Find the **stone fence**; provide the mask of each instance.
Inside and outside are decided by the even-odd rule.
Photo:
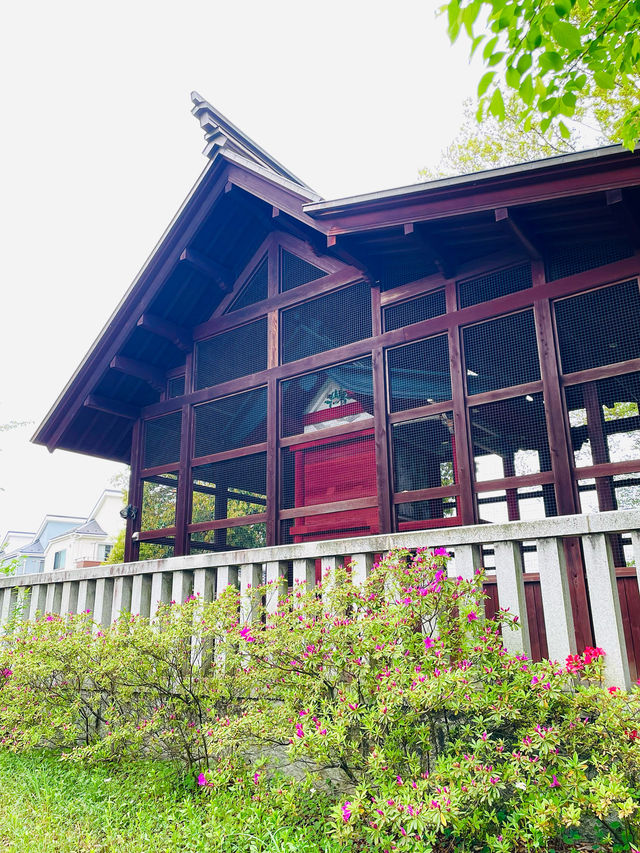
[[[525,572],[523,564],[523,542],[530,552],[535,547],[549,659],[562,661],[577,651],[563,538],[578,538],[581,542],[595,644],[606,650],[606,676],[608,683],[627,687],[631,681],[610,534],[625,534],[631,543],[632,557],[629,561],[640,573],[640,509],[575,516],[566,516],[536,521],[449,528],[212,553],[12,577],[0,577],[0,626],[7,624],[13,613],[32,620],[39,613],[50,612],[62,615],[90,610],[96,622],[106,626],[126,611],[154,618],[159,602],[183,602],[191,593],[210,601],[230,584],[246,589],[264,581],[275,582],[269,605],[277,607],[277,590],[286,591],[287,578],[313,586],[316,575],[316,561],[320,561],[323,575],[346,557],[350,558],[352,578],[363,581],[376,557],[396,548],[445,547],[454,554],[449,571],[469,579],[483,563],[483,549],[492,548],[495,561],[495,581],[500,605],[519,617],[521,631],[507,632],[504,644],[512,651],[531,653],[530,627],[525,598]]]

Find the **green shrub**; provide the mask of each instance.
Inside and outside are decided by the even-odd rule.
[[[99,760],[144,756],[177,758],[195,771],[202,789],[213,793],[233,787],[269,786],[276,763],[291,762],[288,773],[317,773],[316,790],[334,798],[331,828],[337,842],[381,850],[529,850],[572,841],[627,851],[639,842],[640,692],[602,688],[602,650],[592,649],[561,664],[545,661],[536,663],[505,651],[500,632],[519,629],[507,612],[491,620],[483,618],[482,574],[472,581],[447,576],[445,552],[401,551],[376,566],[362,588],[342,569],[325,579],[320,590],[294,589],[273,615],[262,604],[273,588],[254,589],[244,603],[234,589],[209,605],[196,599],[163,608],[156,625],[128,615],[108,630],[97,631],[86,615],[65,619],[48,615],[33,624],[19,625],[7,639],[0,666],[10,673],[0,691],[0,731],[5,747],[17,750],[43,744],[61,749],[71,758]],[[240,607],[253,618],[239,622]]]

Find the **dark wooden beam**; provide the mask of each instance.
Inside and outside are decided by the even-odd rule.
[[[423,227],[416,228],[414,224],[410,222],[412,230],[407,232],[407,223],[403,227],[405,235],[409,234],[413,234],[430,257],[437,269],[445,279],[452,279],[455,275],[455,266],[451,259],[444,254],[434,243]]]
[[[338,245],[337,235],[327,235],[326,239],[327,245],[327,252],[344,263],[357,269],[366,280],[372,285],[379,283],[379,276],[343,247],[345,246]]]
[[[160,392],[164,391],[166,384],[164,372],[160,369],[150,364],[133,359],[121,356],[115,356],[110,363],[110,367],[124,374],[135,377],[144,381],[156,390]]]
[[[182,351],[189,352],[193,344],[192,336],[188,330],[169,320],[150,313],[146,313],[141,316],[137,322],[137,326],[159,337],[161,337],[169,341]]]
[[[180,255],[180,262],[185,263],[197,270],[206,277],[212,280],[225,292],[230,292],[232,288],[235,278],[232,270],[210,258],[199,253],[189,248],[185,248]]]
[[[140,410],[136,406],[126,403],[97,395],[89,395],[85,400],[83,406],[109,414],[135,421],[140,417]]]
[[[513,211],[506,207],[496,208],[494,212],[496,223],[503,222],[515,237],[530,258],[535,261],[542,261],[542,253],[530,235],[526,233],[526,229]]]
[[[640,247],[640,221],[637,214],[631,207],[625,197],[622,189],[614,189],[606,191],[606,203],[613,214],[621,231],[626,234],[633,248],[636,249]]]

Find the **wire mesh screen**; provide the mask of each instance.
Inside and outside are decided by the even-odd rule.
[[[267,318],[262,318],[256,321],[226,332],[196,344],[196,388],[198,389],[218,384],[239,377],[267,369]]]
[[[529,310],[475,325],[463,328],[463,340],[466,368],[467,389],[469,394],[475,394],[534,381],[541,379],[533,312]]]
[[[397,531],[402,531],[441,527],[451,525],[458,517],[457,505],[457,498],[453,496],[404,503],[396,505],[395,510]]]
[[[244,308],[266,299],[268,295],[268,258],[266,255],[260,262],[245,284],[240,292],[225,313],[227,313]]]
[[[280,261],[280,288],[282,292],[287,291],[291,289],[326,276],[328,274],[323,270],[303,259],[281,248]]]
[[[179,461],[180,455],[182,413],[179,411],[145,422],[144,437],[143,468],[147,468],[170,464]]]
[[[141,542],[139,546],[139,560],[144,561],[154,559],[160,559],[173,557],[175,553],[174,540],[169,538],[163,545],[156,542]]]
[[[459,302],[461,309],[466,307],[490,300],[531,287],[532,283],[531,268],[529,264],[524,264],[506,269],[500,270],[472,279],[458,283]]]
[[[261,387],[256,389],[220,399],[194,407],[194,456],[198,457],[246,446],[266,441],[266,433],[267,387]]]
[[[581,513],[592,513],[604,511],[634,509],[640,508],[640,473],[631,473],[629,474],[613,475],[604,477],[583,479],[578,481],[578,489],[580,500]]]
[[[401,256],[402,260],[394,264],[390,264],[379,272],[379,282],[381,290],[385,291],[431,275],[437,271],[432,259],[429,257],[417,257],[408,260],[404,252]]]
[[[640,458],[640,373],[633,373],[569,387],[565,390],[569,420],[571,440],[575,467],[581,467],[605,463],[624,462]]]
[[[282,435],[287,436],[303,433],[313,433],[326,428],[344,426],[370,419],[373,413],[372,359],[369,357],[334,366],[281,382]]]
[[[264,547],[266,543],[266,526],[264,522],[242,525],[190,534],[190,553],[202,553],[215,551],[236,550]]]
[[[288,508],[315,505],[362,498],[377,495],[375,451],[373,428],[359,433],[329,438],[313,440],[282,449],[281,487],[281,507]]]
[[[373,508],[348,511],[332,512],[316,515],[283,520],[280,525],[281,544],[291,544],[312,541],[335,539],[358,536],[373,535],[379,532],[377,508]]]
[[[389,331],[441,315],[446,314],[446,301],[444,289],[425,294],[414,299],[384,308],[384,320],[385,330]]]
[[[164,474],[143,480],[143,492],[140,527],[141,531],[156,530],[171,527],[175,524],[178,481],[178,474]]]
[[[640,293],[637,279],[592,291],[555,302],[556,323],[563,372],[568,373],[640,357]]]
[[[545,257],[546,277],[547,281],[552,281],[620,260],[633,255],[633,248],[624,237],[616,239],[598,240],[591,240],[574,245],[564,246],[558,249],[547,252]]]
[[[369,284],[363,283],[336,291],[281,312],[281,332],[282,358],[284,362],[289,362],[354,342],[371,336],[371,294]]]
[[[390,405],[390,411],[395,412],[451,399],[451,386],[448,344],[448,336],[445,334],[388,350],[387,359]]]
[[[167,385],[167,397],[171,399],[184,395],[185,389],[185,375],[174,377],[169,379]]]
[[[478,510],[478,518],[481,523],[503,523],[516,520],[531,521],[556,516],[557,510],[554,487],[551,483],[543,486],[531,486],[478,493],[476,498]]]
[[[266,453],[260,453],[193,467],[192,472],[192,501],[191,522],[198,523],[230,518],[237,518],[266,512]]]
[[[434,488],[453,485],[457,480],[455,444],[453,429],[453,415],[450,411],[426,419],[393,425],[392,430],[394,490],[397,493],[419,489]]]
[[[475,479],[479,482],[551,471],[551,461],[548,443],[543,394],[537,393],[469,408],[469,416],[475,466]]]

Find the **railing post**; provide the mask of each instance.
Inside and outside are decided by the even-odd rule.
[[[192,593],[193,583],[193,577],[191,572],[186,570],[178,570],[172,572],[171,601],[173,601],[178,605],[182,605]]]
[[[607,534],[589,534],[582,537],[585,566],[594,632],[595,643],[605,651],[605,680],[607,684],[627,689],[630,684],[630,674],[613,558]]]
[[[307,591],[311,589],[315,586],[315,560],[306,558],[304,559],[293,559],[293,584],[295,589],[297,584],[303,583]]]
[[[240,588],[241,592],[240,609],[240,621],[247,624],[256,618],[260,602],[257,591],[262,583],[262,563],[248,563],[240,566]]]
[[[66,616],[71,614],[77,612],[78,586],[78,581],[65,581],[62,585],[62,589],[60,609],[61,615]]]
[[[537,540],[538,568],[549,659],[564,662],[567,656],[576,653],[576,640],[563,539],[554,537]]]
[[[132,580],[131,576],[119,576],[114,578],[113,587],[113,597],[111,617],[111,622],[117,621],[123,613],[131,613],[132,589]]]
[[[152,579],[150,575],[146,574],[138,574],[133,576],[132,582],[131,603],[131,614],[149,618],[151,606],[151,595]]]
[[[636,569],[636,576],[640,587],[640,530],[631,531],[631,539],[632,543],[633,557]]]
[[[2,590],[0,590],[2,597],[0,611],[0,627],[5,627],[10,619],[11,607],[11,597],[12,587],[6,587]]]
[[[30,599],[29,616],[29,621],[34,621],[38,612],[42,613],[45,611],[46,601],[46,595],[47,589],[45,584],[38,584],[34,586],[33,585]]]
[[[94,621],[97,626],[107,627],[110,625],[112,609],[113,595],[113,578],[108,577],[106,578],[98,578],[96,581],[94,607]]]
[[[321,558],[321,573],[322,595],[322,599],[326,600],[331,591],[336,587],[336,572],[338,564],[338,557],[334,556],[326,556]]]
[[[193,594],[204,602],[211,602],[215,597],[215,569],[196,569],[193,573]]]
[[[503,629],[502,637],[505,648],[512,653],[523,653],[530,657],[531,650],[524,584],[522,558],[519,542],[509,541],[496,542],[494,546],[499,605],[501,609],[508,609],[513,616],[518,618],[520,629],[515,631]]]
[[[216,577],[216,598],[220,597],[228,586],[234,586],[237,588],[239,583],[237,566],[222,566],[217,568]]]
[[[480,545],[468,544],[463,545],[457,545],[453,548],[455,555],[455,565],[453,573],[456,577],[459,576],[468,581],[473,581],[476,575],[476,571],[482,567],[483,563],[482,549]]]
[[[355,585],[362,586],[366,581],[372,569],[374,556],[373,553],[359,553],[351,556],[351,580]]]
[[[269,615],[272,616],[277,612],[280,602],[286,598],[288,589],[287,580],[287,563],[284,561],[271,561],[266,563],[266,580],[268,585],[266,597],[266,608]]]
[[[171,578],[163,572],[157,572],[152,575],[151,597],[150,608],[150,619],[154,620],[159,609],[162,604],[168,604],[170,600],[171,590]]]

